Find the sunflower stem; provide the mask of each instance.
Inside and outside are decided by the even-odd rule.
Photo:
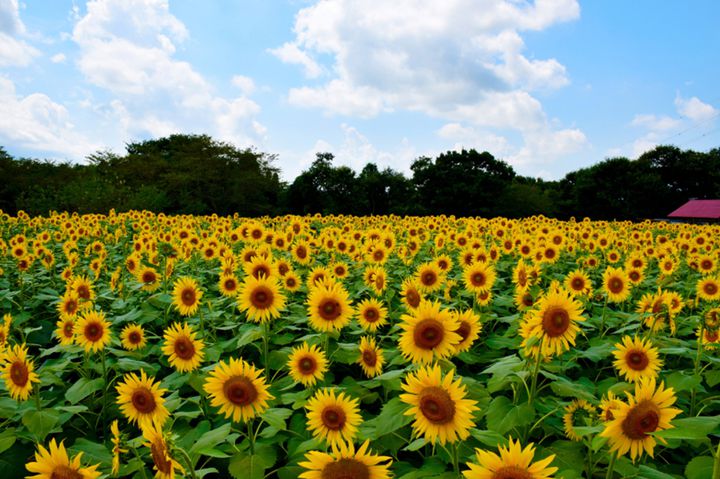
[[[699,333],[697,340],[697,350],[695,359],[694,372],[694,377],[698,376],[699,372],[703,349],[704,323],[701,322]],[[696,386],[693,386],[691,392],[690,416],[692,417],[695,415],[696,401]]]
[[[606,475],[606,479],[612,479],[613,477],[614,468],[616,459],[617,458],[616,454],[612,453],[611,452],[610,461],[607,470]]]
[[[459,463],[459,459],[458,446],[457,442],[452,443],[452,453],[453,469],[457,477],[460,477]]]
[[[270,370],[269,367],[269,346],[270,326],[270,322],[269,320],[262,323],[263,333],[263,358],[265,370],[265,375],[267,376]]]
[[[601,337],[605,334],[604,328],[605,324],[605,318],[608,300],[608,298],[606,294],[601,317],[601,321],[599,331],[600,329]]]
[[[528,404],[532,405],[533,401],[534,401],[537,390],[537,383],[542,357],[541,351],[538,350],[533,372],[531,386],[529,395],[528,400]]]
[[[252,421],[250,420],[246,422],[247,428],[247,435],[249,442],[250,451],[251,455],[254,455],[254,441],[255,437],[253,433],[252,425]]]
[[[712,479],[720,479],[720,443],[719,441],[718,446],[715,454],[714,461]]]
[[[147,479],[147,477],[145,469],[145,464],[141,457],[136,448],[132,447],[131,448],[131,449],[138,460],[143,466],[140,470],[143,479]]]
[[[188,469],[190,474],[191,479],[197,479],[197,478],[194,467],[192,461],[187,452],[183,449],[178,447],[176,450],[180,454]]]
[[[103,348],[101,351],[101,359],[103,379],[103,388],[102,405],[101,414],[102,418],[103,430],[105,432],[107,428],[106,419],[106,409],[107,403],[106,399],[107,397],[108,381],[106,363],[106,356],[105,351]]]

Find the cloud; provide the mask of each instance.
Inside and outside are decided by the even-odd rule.
[[[54,63],[64,63],[66,59],[66,58],[65,54],[61,53],[57,53],[59,54],[56,54],[51,57],[51,61]]]
[[[56,154],[73,158],[82,157],[100,148],[78,132],[70,120],[70,115],[64,106],[54,102],[46,95],[39,93],[34,93],[23,97],[17,94],[14,83],[7,78],[0,76],[0,109],[3,113],[0,117],[0,138],[5,142],[11,142],[15,145],[30,149],[50,152]]]
[[[246,76],[240,75],[235,75],[232,79],[232,84],[238,88],[244,95],[250,95],[254,92],[256,87],[254,82],[252,78]]]
[[[675,105],[679,114],[695,122],[702,122],[707,121],[719,115],[720,111],[711,105],[703,102],[696,97],[685,99],[678,95],[675,99]]]
[[[34,57],[40,55],[39,51],[24,41],[18,38],[26,34],[26,29],[20,18],[19,11],[19,6],[17,0],[0,0],[0,67],[15,66],[25,66],[29,65]]]
[[[322,69],[319,64],[312,59],[308,54],[299,48],[297,44],[288,42],[279,47],[267,50],[272,54],[285,63],[292,64],[297,64],[303,66],[305,76],[309,78],[315,78],[321,75]]]
[[[662,131],[673,130],[682,124],[682,120],[666,116],[658,116],[650,114],[638,114],[632,120],[631,125],[646,128],[655,131]]]

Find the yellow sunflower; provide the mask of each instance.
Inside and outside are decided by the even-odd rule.
[[[351,442],[357,433],[357,426],[361,423],[362,419],[359,413],[358,400],[351,398],[343,393],[336,394],[333,390],[323,389],[316,392],[314,396],[307,402],[307,425],[314,437],[323,439],[332,445],[344,441]]]
[[[478,315],[474,313],[472,309],[468,309],[461,312],[454,312],[452,313],[459,325],[458,329],[455,332],[461,337],[461,341],[455,346],[457,353],[468,351],[471,347],[474,341],[477,339],[482,328]]]
[[[56,322],[56,327],[55,334],[61,345],[68,346],[73,344],[75,337],[74,329],[75,327],[75,320],[73,316],[61,315],[61,319]]]
[[[72,317],[76,316],[80,307],[80,299],[76,292],[69,290],[61,297],[59,301],[57,306],[58,312],[62,318],[63,315],[67,316]]]
[[[608,391],[606,396],[602,398],[600,405],[601,413],[601,417],[604,422],[613,421],[616,410],[624,403],[620,399],[616,397],[612,391]]]
[[[123,347],[128,350],[138,350],[144,348],[147,343],[144,330],[141,325],[132,324],[125,326],[121,333],[121,342]]]
[[[300,382],[305,386],[312,386],[318,381],[322,380],[327,369],[327,361],[325,353],[315,345],[309,346],[305,341],[303,344],[293,349],[289,357],[287,365],[290,370],[290,375],[296,382]]]
[[[352,443],[339,442],[338,444],[332,444],[332,454],[319,451],[310,451],[305,456],[305,462],[300,462],[299,466],[307,470],[299,475],[299,479],[389,479],[391,475],[389,468],[391,464],[391,458],[368,453],[369,440],[367,440],[356,450]]]
[[[431,292],[437,290],[442,286],[443,278],[442,270],[434,262],[428,262],[419,266],[416,272],[417,283],[421,289],[427,292]]]
[[[599,434],[609,439],[611,453],[617,451],[619,457],[630,452],[633,462],[646,451],[652,458],[656,442],[656,437],[649,434],[658,431],[668,429],[673,427],[670,421],[682,411],[671,407],[676,401],[673,388],[665,388],[663,383],[657,386],[655,378],[647,378],[636,381],[634,395],[628,394],[628,403],[621,403],[613,413],[614,419],[606,424],[605,429]],[[658,440],[664,443],[663,439],[657,437]]]
[[[592,291],[592,284],[588,275],[584,271],[577,269],[568,274],[564,282],[566,289],[574,296],[589,296]]]
[[[177,469],[183,475],[185,471],[175,459],[170,456],[170,452],[162,428],[162,424],[154,423],[143,429],[143,436],[148,442],[143,445],[150,448],[154,466],[155,474],[155,479],[173,479],[176,477],[175,472]]]
[[[622,269],[612,267],[608,267],[603,275],[603,287],[609,302],[617,303],[625,301],[630,296],[630,285],[631,283],[626,272]]]
[[[222,295],[228,297],[233,297],[237,295],[240,284],[237,278],[234,274],[228,274],[226,275],[221,275],[218,282],[218,287]]]
[[[463,269],[463,279],[466,290],[475,293],[489,291],[493,286],[496,279],[496,272],[494,266],[488,263],[477,262]]]
[[[121,448],[121,438],[117,419],[111,423],[111,428],[113,448],[112,469],[111,471],[113,475],[117,476],[119,472],[120,464],[120,455],[123,453],[128,453],[127,449]]]
[[[613,353],[615,360],[613,364],[620,374],[629,382],[635,382],[642,378],[657,378],[659,371],[663,364],[659,357],[658,350],[652,344],[649,339],[645,340],[628,336],[624,336],[621,343],[616,343]]]
[[[592,421],[597,413],[596,408],[584,399],[574,399],[569,405],[565,407],[565,413],[563,417],[564,431],[567,437],[573,441],[582,441],[582,436],[577,434],[575,430],[575,426],[587,426],[592,425]]]
[[[387,323],[387,310],[381,301],[373,299],[366,299],[357,304],[357,315],[358,321],[364,330],[371,332],[376,332],[379,327]]]
[[[126,374],[122,382],[115,387],[118,393],[117,402],[123,415],[132,423],[137,423],[141,429],[152,426],[153,421],[163,425],[170,415],[164,405],[165,399],[161,396],[167,391],[160,388],[160,383],[154,381],[154,377],[148,376],[142,369],[140,377],[133,373]]]
[[[411,406],[404,414],[414,416],[414,421],[412,426],[415,433],[422,436],[429,442],[434,443],[438,440],[443,445],[447,442],[453,442],[466,439],[469,435],[469,430],[475,426],[472,416],[477,409],[476,401],[466,398],[466,389],[460,378],[453,382],[454,370],[450,370],[443,378],[439,365],[429,367],[425,366],[413,373],[408,374],[402,386],[405,393],[400,395],[400,399]]]
[[[697,295],[702,299],[708,301],[715,301],[720,299],[720,279],[711,276],[707,276],[697,281],[696,287]]]
[[[283,285],[286,290],[290,292],[294,292],[298,290],[301,286],[301,281],[297,274],[292,271],[288,271],[283,277]]]
[[[75,277],[71,284],[70,290],[77,294],[80,300],[89,301],[93,300],[95,296],[94,288],[92,282],[84,276],[78,276],[80,277]]]
[[[38,375],[34,371],[34,365],[33,361],[27,359],[27,349],[25,345],[16,345],[8,348],[5,354],[5,362],[3,370],[3,376],[5,380],[6,386],[9,391],[12,398],[18,400],[27,400],[33,387],[33,383],[40,383]]]
[[[82,452],[70,459],[62,441],[58,446],[54,438],[50,440],[49,450],[38,444],[38,451],[35,452],[35,461],[26,464],[26,469],[35,475],[25,477],[29,479],[96,479],[101,475],[101,471],[97,471],[99,464],[87,467],[83,467],[81,463]]]
[[[579,330],[578,323],[586,320],[581,315],[583,310],[582,306],[577,300],[573,299],[570,293],[562,289],[548,292],[540,298],[536,304],[537,308],[527,312],[521,328],[521,334],[524,339],[522,347],[529,346],[531,338],[540,339],[539,351],[543,356],[560,355],[575,344],[575,338]]]
[[[360,355],[357,362],[362,368],[365,375],[369,378],[374,377],[382,373],[382,369],[384,362],[384,358],[383,351],[377,346],[374,338],[365,335],[361,340],[359,348]]]
[[[143,291],[152,292],[156,291],[161,285],[160,278],[157,272],[154,268],[150,267],[143,267],[137,271],[136,278],[139,283],[143,284],[142,289]]]
[[[180,372],[187,372],[192,371],[198,368],[204,357],[204,343],[201,339],[196,339],[196,334],[187,323],[175,323],[174,325],[166,329],[164,333],[164,342],[162,347],[162,351],[168,358],[170,365]]]
[[[403,303],[410,309],[416,309],[424,299],[418,284],[414,278],[409,277],[404,280],[401,286],[401,295]]]
[[[401,354],[415,363],[430,363],[434,358],[439,359],[451,356],[456,352],[456,347],[463,338],[456,332],[460,326],[455,316],[448,311],[441,309],[438,302],[425,301],[415,310],[410,314],[403,315],[400,327],[403,331],[400,336],[399,343]]]
[[[86,352],[95,352],[101,350],[110,343],[111,339],[110,323],[106,320],[103,312],[91,310],[81,315],[75,323],[74,330],[76,341],[80,346],[83,346]]]
[[[286,298],[280,291],[277,280],[271,277],[260,276],[259,279],[248,275],[240,286],[238,296],[239,308],[246,313],[248,319],[252,321],[264,323],[280,316],[280,310],[284,309]]]
[[[189,277],[183,277],[174,282],[173,297],[173,304],[182,316],[189,316],[195,314],[199,306],[200,300],[204,294],[199,288],[197,282],[193,279]]]
[[[261,375],[262,371],[242,360],[230,358],[229,363],[219,362],[216,368],[211,372],[204,385],[204,390],[211,396],[211,405],[220,408],[220,412],[227,418],[232,417],[233,422],[247,421],[264,412],[268,407],[268,401],[275,398],[269,392],[265,380]]]
[[[318,331],[325,332],[341,329],[348,324],[352,316],[353,312],[348,293],[339,283],[332,284],[321,284],[311,289],[307,299],[309,320],[312,327]]]
[[[7,346],[10,335],[10,328],[12,321],[12,316],[9,314],[5,314],[3,317],[3,321],[0,325],[0,352]]]
[[[462,472],[466,479],[551,479],[558,468],[554,467],[549,467],[555,458],[554,454],[539,461],[533,462],[535,451],[534,443],[530,443],[523,449],[519,441],[515,442],[510,438],[508,447],[499,446],[499,455],[484,450],[476,449],[476,459],[479,464],[467,463],[470,469]]]

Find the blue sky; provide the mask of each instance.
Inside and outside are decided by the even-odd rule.
[[[713,0],[683,3],[666,1],[486,0],[328,0],[324,1],[212,0],[0,0],[0,145],[14,155],[80,162],[100,148],[122,153],[126,143],[178,133],[206,133],[218,139],[277,155],[276,164],[288,181],[309,165],[318,151],[334,152],[337,162],[360,170],[368,161],[407,173],[414,158],[465,147],[488,151],[511,164],[519,174],[556,179],[570,171],[616,155],[633,158],[660,143],[701,150],[720,146],[720,28],[720,2]]]

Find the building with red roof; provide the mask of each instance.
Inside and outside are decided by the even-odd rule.
[[[668,218],[683,220],[716,221],[720,220],[720,199],[714,199],[710,200],[706,199],[701,200],[697,199],[692,199],[680,207],[669,214]]]

